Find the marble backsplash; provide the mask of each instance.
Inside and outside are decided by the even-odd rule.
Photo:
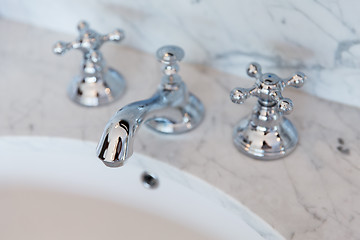
[[[20,0],[0,0],[0,17],[11,19],[59,31],[76,34],[76,23],[82,19],[87,20],[94,29],[105,33],[117,27],[126,30],[126,38],[124,44],[149,52],[154,53],[159,46],[166,44],[176,44],[182,46],[186,52],[186,61],[207,65],[246,78],[245,70],[249,62],[256,61],[262,65],[264,71],[270,71],[284,77],[290,76],[294,71],[304,71],[309,77],[303,89],[312,94],[327,99],[360,107],[360,82],[357,78],[360,74],[360,13],[360,2],[355,0],[315,0],[311,1],[279,0],[227,0],[223,1],[205,0],[172,1],[164,0],[77,0],[57,0],[53,1],[37,0],[30,1]],[[250,78],[248,87],[254,82]],[[239,86],[227,86],[230,88]]]

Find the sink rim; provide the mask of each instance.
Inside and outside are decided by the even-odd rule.
[[[0,138],[0,158],[5,157],[6,149],[12,146],[14,150],[19,146],[28,150],[34,150],[40,156],[45,154],[44,149],[60,154],[66,152],[61,150],[61,145],[70,143],[73,156],[79,156],[80,158],[87,157],[96,159],[96,173],[99,169],[107,174],[113,174],[114,176],[128,172],[133,168],[154,173],[160,178],[160,187],[162,184],[162,179],[168,179],[195,193],[199,194],[201,197],[234,215],[241,219],[264,239],[284,239],[281,235],[263,220],[235,199],[196,176],[187,173],[160,161],[144,155],[135,152],[132,158],[124,167],[115,169],[108,168],[101,163],[96,157],[95,151],[96,147],[96,143],[88,141],[84,141],[76,139],[38,136],[4,136]],[[95,187],[94,185],[89,186],[88,179],[82,179],[81,181],[71,185],[74,189],[70,190],[68,185],[62,185],[65,183],[70,184],[71,182],[66,182],[62,175],[60,182],[52,181],[48,181],[48,178],[55,177],[50,175],[38,175],[39,173],[44,174],[43,170],[38,166],[32,170],[38,173],[37,174],[26,169],[22,171],[18,167],[8,169],[0,167],[0,183],[8,181],[19,181],[19,177],[34,184],[52,188],[56,185],[56,190],[62,190],[69,192],[79,193],[79,186],[82,194],[98,197],[99,192],[107,200],[111,200],[118,199],[119,196],[115,196],[113,191],[102,191],[100,185]],[[88,148],[93,149],[93,152],[85,152],[85,157],[83,150]],[[54,167],[61,166],[55,162]],[[144,188],[144,191],[150,192],[154,190],[148,190]],[[23,154],[20,150],[16,154]],[[80,166],[76,166],[76,168],[85,168]],[[0,160],[0,165],[5,163]],[[12,169],[17,171],[8,171]],[[12,161],[8,166],[13,164]]]

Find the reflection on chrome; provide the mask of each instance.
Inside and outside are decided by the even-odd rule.
[[[140,126],[144,123],[153,130],[163,133],[171,134],[184,133],[198,126],[202,119],[204,114],[204,108],[200,100],[188,91],[185,84],[182,80],[178,73],[179,68],[178,63],[184,56],[184,52],[180,47],[174,46],[164,46],[157,51],[157,59],[161,62],[164,75],[161,83],[157,91],[151,98],[129,104],[119,110],[109,121],[106,126],[97,148],[97,155],[108,167],[117,167],[122,166],[127,159],[132,155],[134,138],[136,133]]]
[[[68,88],[68,95],[73,101],[81,105],[92,107],[109,103],[121,96],[125,88],[125,82],[122,76],[116,70],[107,67],[100,51],[100,48],[104,42],[111,41],[120,42],[125,36],[123,31],[118,29],[106,35],[102,35],[89,28],[89,24],[83,21],[77,25],[80,36],[74,41],[68,43],[59,41],[54,45],[53,50],[54,54],[62,55],[72,49],[77,49],[83,52],[83,58],[81,66],[81,74],[75,78]]]
[[[230,95],[232,102],[239,104],[243,104],[248,97],[253,96],[258,97],[258,103],[253,110],[251,116],[240,121],[235,127],[233,137],[235,146],[242,152],[253,158],[263,160],[268,160],[277,159],[285,156],[291,152],[295,148],[298,141],[298,135],[296,130],[290,121],[282,115],[289,114],[293,109],[293,105],[292,100],[283,97],[281,93],[285,86],[291,86],[297,88],[302,87],[306,78],[304,73],[298,72],[293,76],[288,79],[282,79],[272,73],[261,73],[261,66],[257,63],[251,63],[247,70],[247,74],[257,80],[252,88],[237,88],[233,89]]]

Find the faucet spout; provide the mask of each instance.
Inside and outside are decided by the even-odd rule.
[[[161,133],[174,134],[183,133],[191,130],[200,124],[203,118],[204,112],[204,108],[200,100],[188,91],[185,84],[177,73],[178,69],[177,61],[181,60],[184,54],[181,48],[173,46],[166,46],[158,50],[158,58],[163,64],[163,68],[164,76],[157,92],[151,98],[129,104],[119,110],[109,121],[105,128],[97,148],[97,155],[108,167],[121,167],[133,153],[133,145],[135,136],[137,131],[143,123],[152,129]]]
[[[137,130],[144,121],[148,115],[148,113],[153,111],[159,107],[160,95],[157,94],[149,99],[132,103],[120,109],[109,121],[105,128],[97,148],[97,155],[104,163],[106,165],[110,167],[121,167],[127,159],[133,154],[133,147],[134,137]]]

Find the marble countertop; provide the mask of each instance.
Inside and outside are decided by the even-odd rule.
[[[292,98],[295,106],[294,112],[288,117],[298,129],[300,139],[297,149],[285,159],[268,162],[257,161],[249,158],[238,152],[233,145],[231,136],[234,125],[243,117],[250,113],[256,100],[253,99],[242,105],[233,104],[229,98],[229,93],[232,88],[241,86],[246,87],[252,84],[252,80],[229,75],[200,65],[192,65],[183,63],[180,73],[190,90],[202,100],[206,108],[206,116],[202,124],[195,130],[186,134],[173,136],[155,133],[143,126],[139,131],[134,146],[134,151],[150,156],[197,176],[230,195],[244,204],[275,228],[287,239],[360,239],[360,163],[360,124],[360,109],[323,100],[307,94],[300,90],[286,89],[283,96]],[[82,53],[73,51],[61,57],[52,54],[52,45],[59,40],[73,40],[72,36],[1,19],[0,30],[3,34],[0,39],[1,72],[0,131],[1,135],[29,135],[62,137],[88,140],[97,142],[108,119],[122,106],[133,101],[148,98],[156,89],[161,77],[160,67],[154,56],[119,45],[108,43],[102,47],[104,56],[109,64],[121,72],[127,80],[127,91],[121,99],[109,106],[98,108],[84,108],[73,103],[66,97],[66,89],[73,76],[77,75]],[[246,70],[244,65],[240,71]]]

